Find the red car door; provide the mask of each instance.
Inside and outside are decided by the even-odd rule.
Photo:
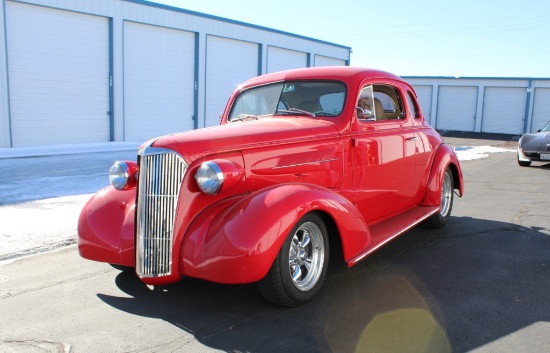
[[[375,118],[367,119],[358,119],[352,126],[351,136],[354,202],[369,225],[410,208],[415,204],[414,197],[418,189],[418,184],[416,180],[416,144],[419,136],[415,132],[410,119],[404,114],[398,90],[394,87],[374,85],[374,100],[384,101],[384,96],[377,89],[390,93],[385,95],[395,102],[385,102],[384,110],[388,113],[378,111]]]

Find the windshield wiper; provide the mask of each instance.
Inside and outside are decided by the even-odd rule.
[[[249,114],[240,114],[235,118],[230,121],[232,122],[239,121],[243,121],[247,119],[253,119],[258,120],[258,116]]]
[[[287,113],[291,114],[293,113],[297,113],[315,118],[316,116],[314,113],[307,111],[295,108],[290,108],[287,110],[278,110],[277,112]]]
[[[250,114],[241,114],[234,118],[229,121],[231,122],[248,120],[249,119],[253,120],[257,120],[260,118],[266,117],[268,116],[272,116],[273,114],[256,115]]]

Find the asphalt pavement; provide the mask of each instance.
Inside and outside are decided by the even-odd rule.
[[[75,247],[18,259],[0,266],[0,352],[343,352],[550,352],[550,178],[550,164],[535,163],[530,168],[518,167],[515,152],[492,154],[485,159],[462,162],[465,180],[465,196],[455,199],[452,218],[444,229],[432,230],[416,228],[393,241],[349,270],[337,257],[332,256],[327,279],[319,295],[307,305],[291,309],[274,306],[263,300],[255,285],[220,285],[192,279],[185,279],[173,285],[151,289],[138,280],[134,274],[119,272],[105,264],[88,261],[79,257]],[[490,143],[497,147],[516,148],[513,140],[491,140],[467,137],[445,136],[447,143],[458,146]],[[339,252],[337,246],[332,243],[332,254]]]

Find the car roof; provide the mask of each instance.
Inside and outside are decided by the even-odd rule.
[[[376,78],[403,81],[399,76],[383,71],[369,68],[346,66],[332,66],[328,67],[317,67],[296,69],[271,73],[252,78],[246,81],[241,85],[241,89],[273,82],[304,80],[316,80],[320,79],[335,80],[350,82],[360,80],[367,78]]]

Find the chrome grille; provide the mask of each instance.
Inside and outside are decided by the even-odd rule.
[[[140,159],[136,227],[136,272],[143,277],[155,277],[171,275],[175,215],[180,186],[187,168],[187,166],[181,157],[173,151],[160,148],[147,147],[139,151]]]

